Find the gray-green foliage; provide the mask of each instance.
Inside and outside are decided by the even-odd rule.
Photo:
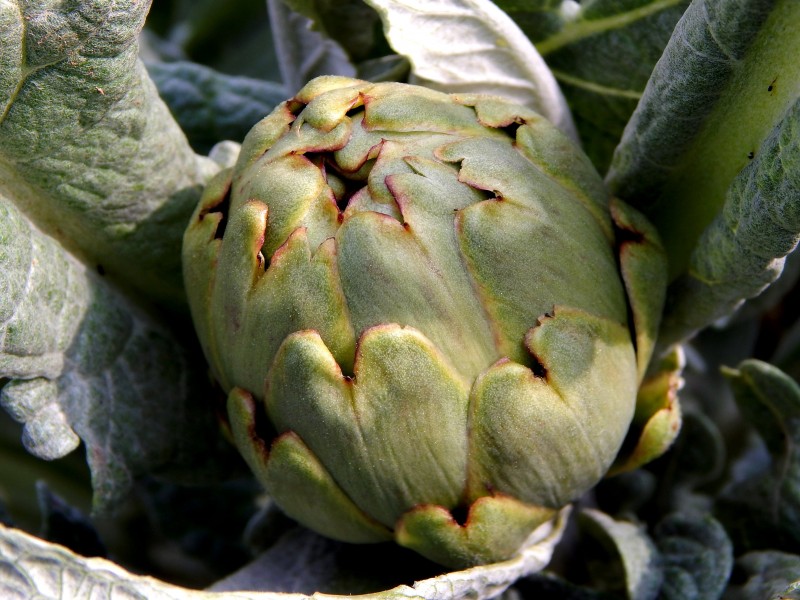
[[[317,76],[328,74],[336,74],[346,76],[354,76],[356,71],[351,59],[336,39],[328,37],[322,32],[311,28],[316,23],[318,28],[323,16],[311,9],[309,16],[291,10],[288,5],[281,0],[268,0],[267,4],[270,16],[270,23],[275,43],[275,48],[279,58],[279,67],[282,81],[286,90],[292,95],[300,90],[306,82]],[[318,20],[314,22],[310,15],[316,16]]]
[[[740,571],[743,583],[736,585],[732,585],[726,597],[732,600],[796,600],[800,595],[800,555],[773,551],[762,551],[745,554],[737,562],[737,567]]]
[[[162,327],[94,271],[74,258],[51,238],[39,232],[7,198],[0,195],[0,256],[3,260],[2,281],[4,292],[0,297],[0,372],[11,379],[0,391],[0,404],[25,426],[23,440],[29,451],[44,459],[59,458],[77,447],[80,438],[85,444],[92,473],[96,507],[100,510],[114,508],[129,492],[135,475],[199,465],[215,450],[211,419],[191,407],[205,402],[202,370],[192,367],[192,357],[169,331]]]
[[[713,600],[721,597],[726,587],[733,565],[733,547],[723,527],[711,517],[697,517],[690,515],[677,513],[668,516],[657,525],[654,532],[656,544],[661,554],[664,567],[664,582],[659,597],[663,600]]]
[[[643,526],[627,521],[617,520],[597,510],[587,509],[581,515],[581,523],[586,532],[598,541],[619,566],[619,572],[612,569],[598,576],[606,580],[601,584],[604,588],[623,593],[629,600],[656,600],[664,580],[664,573],[661,556],[652,539],[647,534]],[[619,577],[618,581],[614,580],[613,576]]]
[[[194,149],[201,153],[206,153],[216,144],[224,140],[242,140],[251,127],[267,114],[288,95],[283,85],[247,77],[226,75],[192,62],[180,61],[176,62],[153,62],[147,64],[147,69],[156,86],[161,97],[167,105]]]
[[[159,0],[150,16],[150,72],[137,59],[137,38],[150,2],[6,0],[0,9],[0,404],[22,424],[22,439],[32,455],[54,460],[83,443],[92,473],[96,508],[117,507],[140,475],[200,476],[226,455],[207,400],[210,390],[191,335],[186,332],[179,258],[180,237],[201,189],[219,166],[195,153],[243,132],[276,102],[322,72],[392,80],[417,79],[449,91],[488,91],[531,104],[555,120],[573,118],[583,145],[616,194],[639,206],[654,220],[671,255],[673,281],[662,343],[681,340],[729,314],[779,275],[800,231],[800,4],[793,0],[495,0],[527,36],[492,18],[488,0],[443,0],[391,1],[271,0],[271,32],[262,0],[231,3]],[[628,495],[611,504],[598,493],[599,511],[585,513],[586,531],[607,546],[599,573],[620,575],[611,597],[771,599],[800,596],[800,486],[798,384],[762,362],[745,362],[729,374],[742,415],[728,405],[706,342],[701,338],[692,350],[682,399],[689,415],[672,454],[650,468],[607,482]],[[131,575],[108,562],[90,561],[11,529],[0,529],[0,597],[124,595],[153,598],[276,598],[275,594],[194,592]],[[25,492],[8,494],[9,487],[39,476],[80,487],[81,478],[59,461],[45,463],[6,444],[0,444],[0,522],[28,523],[34,516],[17,512],[19,501],[35,504]],[[386,592],[389,597],[483,597],[497,593],[519,576],[542,566],[545,554],[514,565],[435,578],[418,587]],[[593,599],[609,598],[608,581],[577,576],[568,569],[520,582],[521,597]],[[751,306],[725,338],[739,360],[752,346],[772,355],[759,326],[795,308],[774,298]],[[284,575],[315,568],[313,543],[292,546],[284,540],[261,558],[292,548]],[[775,361],[796,377],[800,326],[782,337]],[[264,587],[256,562],[227,584]],[[360,573],[335,566],[329,575],[338,582]],[[232,163],[235,145],[228,144],[221,162]],[[564,553],[585,556],[568,538]],[[545,61],[529,58],[532,41]],[[739,558],[730,582],[732,547]],[[365,591],[363,576],[349,591]],[[375,560],[392,561],[375,546]]]
[[[747,360],[736,368],[727,371],[738,405],[746,418],[757,430],[769,453],[770,463],[768,467],[739,481],[734,481],[719,499],[720,514],[735,539],[746,548],[759,549],[764,547],[794,549],[800,541],[800,385],[774,366],[755,360]]]
[[[670,290],[672,301],[663,324],[664,343],[681,339],[717,319],[733,312],[745,299],[754,297],[780,276],[787,255],[794,250],[800,237],[800,206],[796,199],[800,196],[800,98],[760,147],[758,156],[739,173],[728,188],[722,210],[703,233],[691,257],[688,270],[673,283]]]
[[[695,0],[682,18],[653,73],[643,97],[625,131],[607,177],[612,192],[643,209],[659,228],[668,251],[673,282],[662,331],[662,344],[679,341],[733,311],[744,300],[756,295],[780,274],[785,256],[795,248],[800,232],[796,199],[800,189],[800,152],[798,138],[800,68],[794,58],[800,50],[800,36],[782,33],[795,30],[800,20],[800,5],[790,0],[767,0],[710,2]]]
[[[194,155],[137,57],[137,35],[147,13],[148,3],[82,2],[69,11],[22,1],[0,4],[3,41],[0,57],[2,112],[0,116],[0,252],[3,293],[0,297],[0,376],[11,379],[2,389],[2,404],[25,426],[24,441],[31,451],[47,460],[62,456],[84,441],[93,475],[96,507],[107,510],[127,495],[135,475],[177,469],[206,460],[216,445],[211,417],[188,407],[204,402],[203,373],[183,343],[109,279],[175,308],[183,305],[179,252],[183,229],[205,179],[217,169],[214,162]]]
[[[79,3],[74,10],[58,10],[35,3],[17,1],[0,4],[0,29],[4,33],[0,63],[0,185],[39,227],[88,260],[102,265],[105,271],[173,304],[182,302],[179,250],[182,231],[205,180],[216,170],[213,163],[194,154],[161,100],[137,56],[136,37],[147,13],[148,3],[131,1],[114,4],[99,1]]]

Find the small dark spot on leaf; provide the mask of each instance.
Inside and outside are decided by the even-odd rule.
[[[769,85],[767,89],[767,91],[771,93],[775,90],[778,77],[775,77]]]

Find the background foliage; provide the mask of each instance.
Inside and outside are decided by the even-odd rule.
[[[391,590],[387,595],[437,597],[508,594],[517,598],[751,599],[800,597],[800,335],[797,243],[800,221],[800,9],[794,0],[496,0],[285,0],[191,0],[47,2],[12,0],[0,3],[0,402],[0,596],[12,598],[109,596],[119,591],[150,598],[216,597],[229,590],[254,590],[227,597],[258,598],[258,591],[349,594]],[[574,506],[549,565],[555,540],[506,564],[451,574],[396,547],[361,548],[330,542],[298,527],[272,508],[228,443],[217,419],[221,399],[209,380],[187,316],[180,275],[180,238],[205,181],[236,155],[235,145],[255,122],[315,75],[331,73],[381,80],[412,81],[447,91],[480,91],[503,95],[538,109],[580,142],[615,194],[646,212],[657,225],[670,255],[672,285],[661,337],[663,347],[686,339],[681,434],[669,453],[644,468],[608,479]],[[165,583],[132,575],[131,571],[153,575]]]

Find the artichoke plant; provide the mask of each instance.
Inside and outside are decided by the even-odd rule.
[[[676,410],[665,410],[653,391],[637,396],[653,352],[666,281],[665,258],[653,230],[642,217],[620,202],[612,201],[590,162],[575,144],[536,112],[492,97],[451,95],[400,83],[372,83],[340,77],[320,77],[257,124],[244,140],[238,162],[210,182],[184,236],[184,272],[193,318],[213,374],[228,395],[228,419],[235,444],[276,503],[291,517],[331,538],[359,543],[393,540],[447,566],[466,566],[504,559],[535,538],[535,531],[610,472],[638,465],[662,451],[676,433]]]

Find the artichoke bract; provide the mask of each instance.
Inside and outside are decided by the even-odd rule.
[[[194,322],[212,372],[228,395],[228,418],[236,445],[276,503],[291,517],[327,536],[352,543],[395,541],[447,566],[462,567],[512,557],[538,527],[598,482],[614,464],[634,418],[638,390],[650,357],[664,294],[665,261],[648,223],[621,203],[610,203],[602,181],[584,154],[539,114],[496,98],[446,94],[400,83],[372,83],[338,77],[317,78],[255,126],[243,142],[237,165],[220,173],[207,187],[184,238],[184,273]],[[661,432],[638,448],[644,459],[660,451]]]

